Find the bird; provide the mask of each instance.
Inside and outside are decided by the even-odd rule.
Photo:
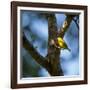
[[[70,49],[69,49],[67,44],[66,43],[63,38],[59,37],[58,37],[52,42],[54,42],[54,46],[59,49],[64,49],[62,50],[66,49],[70,51],[72,50]]]

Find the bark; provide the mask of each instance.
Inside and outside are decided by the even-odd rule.
[[[49,72],[51,76],[62,76],[63,75],[63,71],[62,71],[60,62],[59,57],[60,53],[60,49],[58,49],[52,45],[50,44],[52,40],[56,38],[57,36],[57,28],[56,23],[57,25],[56,20],[56,18],[54,14],[50,14],[48,17],[48,35],[49,33],[48,42],[48,56],[47,54],[48,60],[49,65],[48,68],[49,66],[48,71]]]

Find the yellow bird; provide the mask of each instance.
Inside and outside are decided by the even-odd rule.
[[[65,49],[69,49],[67,50],[71,51],[68,47],[65,41],[60,37],[59,36],[56,40],[56,42],[55,46],[58,48]]]

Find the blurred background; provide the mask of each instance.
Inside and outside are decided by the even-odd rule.
[[[32,44],[37,51],[44,57],[47,55],[48,39],[48,22],[43,12],[26,11],[25,9],[25,11],[21,10],[21,31],[22,33],[24,29],[25,35],[27,38]],[[78,75],[80,74],[79,65],[79,26],[78,28],[79,22],[79,15],[78,15],[73,19],[76,20],[71,22],[71,23],[64,37],[64,39],[68,46],[71,50],[71,52],[70,52],[67,50],[61,50],[61,54],[60,57],[62,69],[64,73],[64,76]],[[21,70],[22,72],[22,77],[45,77],[50,76],[48,72],[35,61],[29,53],[25,50],[23,46],[21,48],[21,56],[22,60],[21,58],[22,66]],[[55,13],[56,18],[57,22],[57,26],[59,30],[61,28],[66,17],[64,13]],[[76,24],[75,22],[76,22],[78,23]]]

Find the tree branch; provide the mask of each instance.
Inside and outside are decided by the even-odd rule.
[[[40,55],[33,46],[27,39],[25,35],[24,34],[23,32],[23,46],[29,53],[34,59],[36,62],[45,68],[47,68],[47,59]]]
[[[47,54],[48,60],[48,64],[49,66],[48,71],[51,75],[52,76],[62,76],[63,74],[63,72],[61,66],[59,57],[60,53],[60,50],[55,47],[52,45],[51,46],[51,41],[55,39],[57,37],[58,33],[57,34],[58,29],[57,31],[57,27],[56,23],[57,25],[56,20],[55,14],[49,14],[48,17],[48,36],[49,34],[48,41],[48,56]]]
[[[66,18],[61,29],[59,30],[58,35],[59,36],[63,38],[65,33],[68,29],[68,27],[69,27],[71,22],[74,16],[75,18],[75,15],[66,15]]]
[[[77,22],[78,21],[73,18],[73,20],[75,23],[79,31],[79,26]]]
[[[57,27],[56,18],[54,13],[50,13],[52,14],[48,14],[48,30],[49,38],[47,39],[51,40],[49,39],[54,39],[57,35]]]

